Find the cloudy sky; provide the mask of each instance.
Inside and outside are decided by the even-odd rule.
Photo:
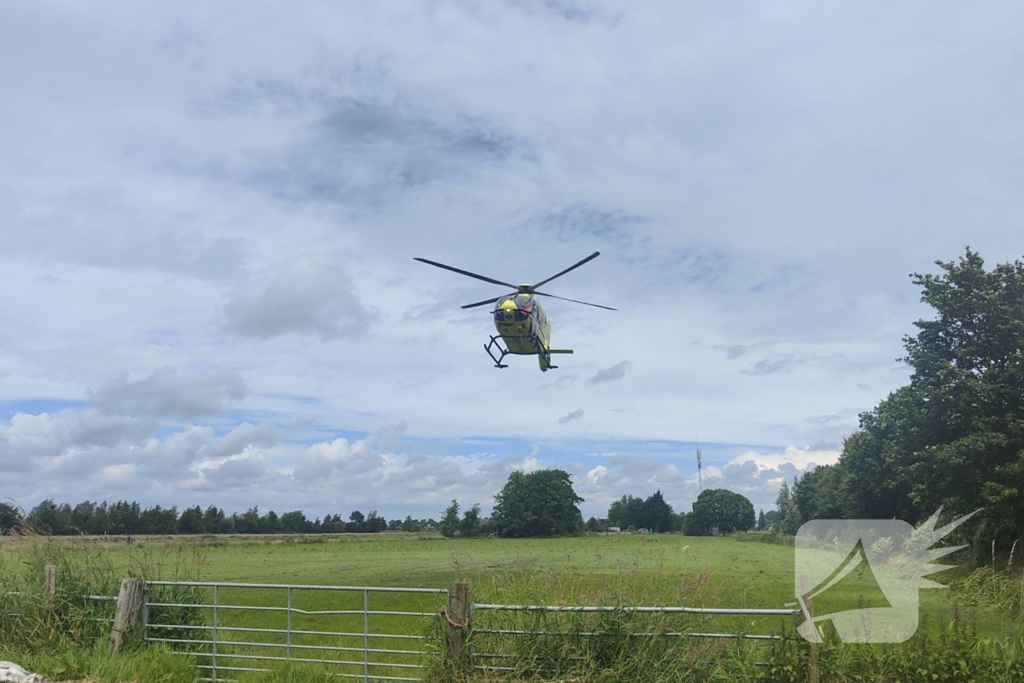
[[[697,491],[695,439],[704,453],[704,484],[743,492],[759,507],[771,508],[781,479],[833,460],[859,415],[907,380],[900,340],[926,312],[908,275],[977,248],[990,265],[1021,257],[1024,108],[1024,4],[915,3],[621,3],[525,0],[506,2],[111,3],[38,1],[0,6],[0,497],[28,509],[46,497],[62,501],[135,499],[142,503],[306,511],[310,516],[373,509],[388,517],[438,517],[450,498],[487,509],[511,470],[558,466],[571,472],[586,515],[603,515],[614,498],[662,491],[676,509],[689,510]],[[550,300],[553,346],[576,349],[544,375],[533,358],[511,358],[509,369],[493,369],[481,346],[493,329],[485,308],[458,308],[505,290],[412,261],[421,256],[517,283],[541,280],[598,249],[602,257],[545,288],[555,294],[617,307],[613,312]]]

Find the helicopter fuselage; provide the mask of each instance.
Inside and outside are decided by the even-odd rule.
[[[508,353],[518,355],[538,355],[541,368],[545,372],[548,368],[548,360],[545,352],[549,349],[550,331],[550,324],[542,307],[531,293],[516,293],[499,299],[493,312],[495,327],[507,347]]]
[[[517,286],[506,282],[419,257],[415,260],[469,277],[516,290],[511,294],[487,299],[462,306],[463,310],[495,303],[495,308],[492,312],[498,336],[490,335],[490,342],[484,345],[484,349],[499,369],[509,367],[501,362],[507,354],[524,355],[537,355],[541,371],[558,368],[550,362],[552,354],[573,354],[572,349],[553,349],[549,347],[550,325],[543,309],[536,299],[537,295],[610,310],[617,310],[609,307],[554,295],[548,292],[541,292],[538,288],[582,266],[600,255],[597,251],[566,269],[535,284],[522,284]]]

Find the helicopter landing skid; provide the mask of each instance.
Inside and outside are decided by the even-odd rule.
[[[484,348],[494,363],[496,368],[507,368],[509,365],[501,363],[505,356],[511,353],[507,348],[502,345],[502,337],[491,335],[488,343],[484,344]],[[534,338],[534,344],[537,350],[537,355],[543,356],[547,369],[555,369],[559,368],[551,363],[551,354],[555,353],[559,353],[563,354],[567,353],[571,354],[572,350],[555,349],[549,350],[544,348],[539,339]],[[494,354],[495,349],[499,354],[497,359]]]
[[[502,364],[501,362],[510,352],[507,348],[503,347],[500,342],[501,336],[490,336],[490,342],[484,345],[485,350],[494,362],[496,368],[507,368],[508,364]],[[496,359],[492,351],[492,347],[496,349],[500,354]]]
[[[557,369],[558,366],[554,366],[551,362],[550,352],[544,348],[539,339],[534,338],[534,342],[537,349],[537,353],[543,357],[547,369]]]

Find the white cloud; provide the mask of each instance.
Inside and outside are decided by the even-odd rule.
[[[600,370],[585,382],[590,385],[620,380],[624,378],[627,370],[632,364],[628,361],[623,361],[610,367]]]
[[[583,409],[578,409],[559,418],[558,421],[559,424],[566,424],[572,421],[582,419],[585,413]]]
[[[133,380],[126,375],[122,375],[94,392],[90,396],[92,403],[105,412],[131,414],[154,417],[177,416],[189,418],[214,414],[220,411],[226,404],[244,398],[248,391],[243,379],[237,371],[227,368],[218,368],[197,376],[179,377],[174,368],[166,367],[154,371],[144,378]]]
[[[792,482],[792,477],[810,470],[814,465],[831,464],[837,460],[839,453],[830,451],[813,451],[790,446],[775,453],[745,452],[728,460],[722,466],[705,464],[699,485],[695,462],[689,464],[690,472],[683,471],[674,459],[636,455],[614,454],[606,457],[606,464],[580,470],[577,489],[587,501],[585,515],[605,516],[609,503],[627,494],[645,498],[659,489],[676,511],[689,511],[701,489],[724,488],[747,496],[758,509],[772,509],[782,482]]]
[[[112,490],[124,490],[130,487],[135,481],[136,471],[134,466],[129,464],[120,464],[103,467],[100,473],[101,480]]]
[[[83,410],[81,411],[65,411],[57,415],[68,422],[67,442],[82,446],[112,446],[126,440],[133,441],[143,439],[156,429],[157,424],[153,419],[105,414],[95,410]]]
[[[352,474],[361,474],[379,467],[384,464],[382,457],[371,450],[370,444],[366,439],[350,444],[347,439],[341,438],[328,442],[322,442],[310,446],[302,458],[302,462],[294,472],[297,479],[311,479],[328,477],[337,470]]]
[[[725,467],[740,466],[750,463],[756,466],[758,470],[767,469],[775,469],[787,463],[802,470],[814,465],[829,465],[834,464],[839,460],[840,450],[813,450],[809,447],[801,448],[792,445],[787,447],[783,453],[761,453],[754,451],[748,451],[733,458]]]
[[[293,260],[274,272],[263,273],[236,289],[227,300],[224,309],[228,330],[242,335],[265,338],[293,333],[314,336],[326,339],[363,333],[375,316],[365,307],[354,292],[352,280],[339,265],[321,257],[307,256]]]
[[[216,465],[201,470],[203,477],[216,487],[233,487],[247,484],[262,477],[267,471],[262,454],[257,451],[246,450],[243,454],[231,457]]]
[[[277,429],[270,423],[264,423],[253,425],[247,422],[243,422],[234,428],[227,434],[216,440],[211,441],[204,449],[204,455],[211,458],[216,458],[238,454],[250,446],[270,446],[276,443],[278,439]]]
[[[551,465],[569,467],[598,509],[606,497],[661,485],[684,506],[697,485],[687,465],[630,452],[631,444],[657,440],[755,444],[837,444],[857,426],[857,416],[907,380],[909,369],[894,362],[913,320],[927,314],[905,275],[956,257],[968,240],[993,264],[1020,256],[1014,230],[1024,212],[1020,167],[1007,153],[1021,137],[1024,91],[1005,86],[1017,69],[1022,5],[1006,2],[987,14],[953,3],[926,13],[893,4],[712,7],[674,3],[628,7],[562,2],[325,5],[314,11],[261,4],[225,22],[212,5],[156,4],[132,13],[76,10],[43,1],[6,8],[0,61],[20,66],[0,76],[8,107],[0,109],[0,213],[5,219],[0,271],[0,489],[24,497],[98,495],[126,476],[142,502],[220,493],[202,472],[234,482],[221,505],[311,500],[322,508],[404,495],[426,509],[457,495],[487,499],[511,469]],[[598,249],[602,258],[546,286],[553,294],[617,307],[612,313],[553,299],[545,304],[555,346],[576,350],[543,376],[531,358],[508,357],[509,369],[494,370],[480,347],[495,330],[485,308],[461,310],[460,305],[503,293],[498,287],[412,264],[412,256],[428,257],[513,283],[537,281]],[[836,449],[790,447],[709,462],[706,485],[732,485],[768,505],[780,480],[835,458]],[[596,452],[631,453],[613,462],[575,461],[584,437]],[[544,442],[527,462],[532,443],[463,450],[470,439]]]
[[[0,451],[3,455],[5,467],[26,470],[30,459],[36,457],[53,457],[59,455],[67,444],[69,427],[63,420],[52,417],[48,414],[30,415],[16,413],[6,425],[0,425]]]

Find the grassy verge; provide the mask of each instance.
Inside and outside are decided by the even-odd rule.
[[[54,681],[87,680],[105,683],[193,683],[197,677],[197,671],[191,658],[177,655],[161,647],[130,648],[116,655],[110,655],[103,640],[88,646],[63,644],[46,651],[34,648],[30,651],[8,649],[6,645],[0,648],[0,659],[14,661],[27,670],[40,674]]]

